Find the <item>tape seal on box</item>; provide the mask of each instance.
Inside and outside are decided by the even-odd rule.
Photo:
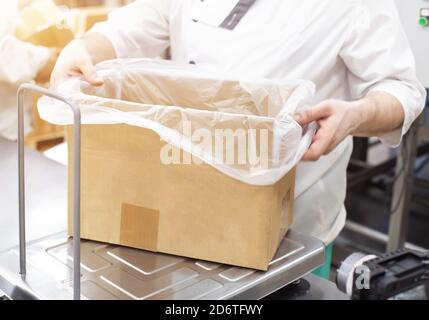
[[[158,246],[158,233],[160,212],[156,210],[134,205],[125,203],[122,204],[120,234],[120,244],[126,246],[144,249],[150,251],[157,252]]]

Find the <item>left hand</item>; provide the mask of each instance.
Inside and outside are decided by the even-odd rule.
[[[295,115],[295,120],[302,126],[306,125],[314,121],[320,126],[313,139],[311,146],[302,159],[304,161],[317,161],[321,156],[329,154],[334,148],[348,136],[352,134],[360,124],[362,120],[359,112],[361,101],[348,102],[339,100],[326,100],[316,106]]]

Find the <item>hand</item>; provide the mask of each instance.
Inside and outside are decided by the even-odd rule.
[[[103,84],[103,80],[97,76],[96,70],[92,60],[92,58],[87,49],[84,42],[81,40],[74,40],[67,46],[64,49],[61,53],[54,68],[51,78],[51,86],[55,86],[71,77],[81,76],[92,85],[99,86]]]
[[[339,100],[326,100],[316,106],[301,113],[295,114],[295,120],[302,126],[306,125],[314,121],[320,126],[313,139],[311,146],[302,159],[304,161],[317,161],[321,156],[329,154],[334,148],[348,136],[354,133],[361,123],[362,119],[361,108],[365,101],[361,100],[353,102],[347,102]]]

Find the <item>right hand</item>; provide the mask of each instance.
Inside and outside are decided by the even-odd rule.
[[[96,70],[91,57],[83,41],[78,39],[68,44],[61,53],[58,59],[51,76],[51,85],[52,87],[57,85],[72,77],[81,76],[92,85],[99,86],[103,84],[103,80],[97,75]]]

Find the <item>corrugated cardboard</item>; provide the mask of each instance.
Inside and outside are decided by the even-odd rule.
[[[98,6],[94,7],[81,8],[72,10],[71,19],[70,24],[75,35],[77,36],[81,36],[88,31],[97,23],[107,20],[108,14],[115,8],[108,6]]]
[[[100,6],[102,5],[107,1],[103,0],[56,0],[56,3],[59,5],[68,6],[66,7],[73,8],[77,8],[95,6]],[[122,0],[121,3],[123,2]]]
[[[182,256],[263,270],[267,270],[269,264],[292,221],[295,175],[294,169],[275,185],[262,187],[245,184],[223,174],[208,165],[165,165],[160,162],[160,151],[164,144],[156,133],[146,129],[125,125],[84,125],[82,129],[82,171],[81,228],[82,238]],[[69,233],[72,234],[72,195],[69,194]],[[73,141],[70,128],[68,128],[69,146],[69,156],[71,161]],[[72,168],[69,167],[69,190],[72,190]]]
[[[30,5],[23,8],[20,12],[21,20],[16,29],[15,34],[18,39],[37,45],[53,48],[62,48],[68,44],[74,37],[73,33],[70,28],[64,25],[60,10],[58,8],[52,0],[44,0],[35,2]]]
[[[51,25],[47,27],[40,29],[36,32],[30,36],[26,38],[21,38],[21,40],[37,45],[44,46],[50,48],[61,48],[65,47],[68,43],[74,39],[74,35],[72,31],[66,27],[57,25]]]

